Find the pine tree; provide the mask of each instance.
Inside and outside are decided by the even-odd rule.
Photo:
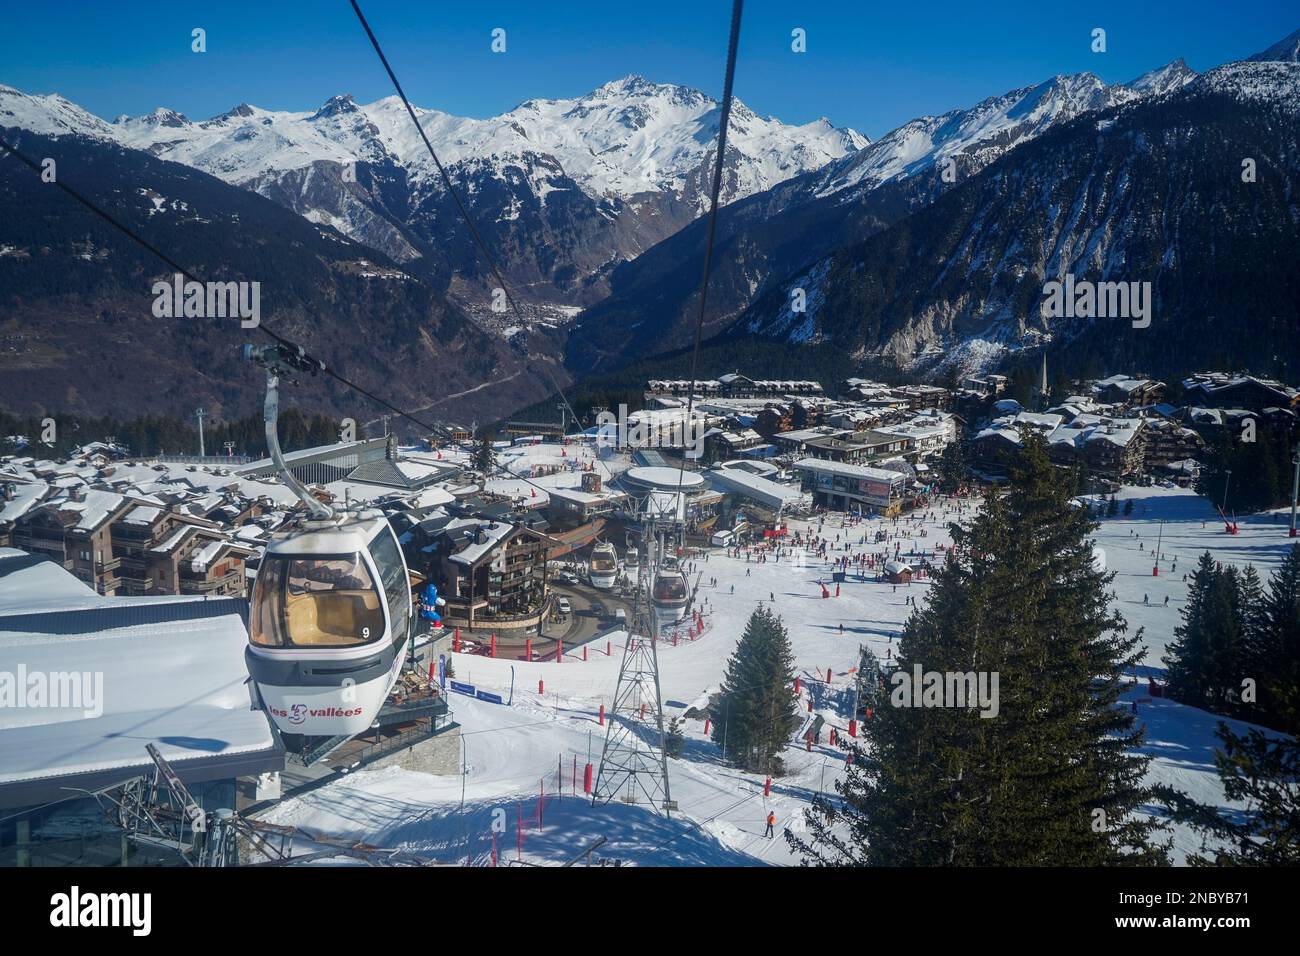
[[[1189,864],[1203,866],[1300,866],[1300,740],[1293,736],[1276,739],[1253,727],[1244,736],[1234,733],[1222,722],[1216,734],[1225,746],[1215,754],[1217,770],[1228,800],[1245,803],[1247,810],[1224,814],[1216,807],[1201,805],[1165,787],[1156,788],[1173,819],[1186,823],[1202,834],[1201,853],[1188,858]]]
[[[712,740],[725,748],[726,760],[749,771],[776,774],[783,770],[779,756],[801,720],[793,699],[794,659],[786,629],[780,618],[767,608],[759,607],[752,615],[729,663],[721,690],[711,709]]]
[[[1239,634],[1234,656],[1231,694],[1232,712],[1245,719],[1258,720],[1261,712],[1257,699],[1259,675],[1268,669],[1262,653],[1267,625],[1263,587],[1258,574],[1249,564],[1239,576],[1238,595]],[[1255,693],[1246,695],[1244,681],[1248,678],[1253,680]]]
[[[1280,567],[1271,575],[1267,592],[1261,599],[1261,612],[1254,632],[1247,664],[1247,676],[1254,676],[1258,685],[1261,716],[1257,721],[1295,735],[1300,732],[1300,543],[1290,548]]]
[[[1182,703],[1222,713],[1238,711],[1242,662],[1249,644],[1244,626],[1241,575],[1234,567],[1221,567],[1207,550],[1200,558],[1190,584],[1182,622],[1175,630],[1175,637],[1164,656],[1170,697]],[[1258,600],[1258,581],[1256,576],[1253,586]]]
[[[1123,508],[1123,515],[1126,517],[1130,517],[1134,511],[1134,502],[1132,498],[1130,498],[1125,501]]]
[[[1005,496],[993,493],[968,529],[957,529],[952,552],[931,586],[927,603],[906,624],[892,682],[897,690],[912,670],[987,674],[1000,679],[996,717],[963,707],[884,706],[864,726],[866,745],[858,748],[840,790],[840,807],[821,800],[807,816],[809,838],[788,837],[807,861],[825,864],[934,865],[1085,865],[1165,862],[1168,845],[1151,845],[1160,825],[1140,812],[1152,794],[1143,782],[1148,759],[1134,752],[1143,737],[1131,714],[1117,705],[1125,670],[1137,664],[1140,633],[1129,637],[1123,618],[1110,610],[1109,576],[1093,563],[1091,518],[1070,503],[1075,491],[1070,476],[1051,465],[1043,437],[1027,431]]]
[[[942,454],[940,465],[940,490],[947,494],[956,493],[966,480],[968,468],[966,452],[963,442],[957,440],[946,445]]]
[[[1106,517],[1116,517],[1119,513],[1119,507],[1117,499],[1115,495],[1110,496],[1106,509]]]
[[[496,452],[494,446],[494,437],[489,431],[483,431],[480,435],[479,442],[474,451],[473,462],[475,469],[483,475],[490,475],[496,468]]]

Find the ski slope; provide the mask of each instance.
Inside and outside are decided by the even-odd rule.
[[[506,707],[452,694],[453,717],[463,727],[464,780],[392,769],[361,772],[272,809],[266,818],[430,855],[442,861],[491,865],[493,819],[504,820],[505,832],[498,834],[498,863],[559,864],[602,836],[609,841],[597,853],[636,865],[787,865],[799,862],[780,835],[785,828],[800,829],[802,812],[819,791],[831,792],[844,771],[844,752],[826,743],[830,726],[844,734],[847,722],[829,698],[849,687],[860,644],[867,644],[882,662],[892,657],[913,596],[922,604],[929,583],[895,586],[850,574],[835,598],[828,562],[809,556],[802,567],[789,558],[763,563],[714,551],[689,574],[706,617],[705,631],[691,642],[684,623],[675,647],[670,634],[658,647],[665,716],[676,716],[717,687],[751,610],[773,600],[789,630],[801,680],[800,708],[826,720],[820,743],[809,751],[797,735],[783,756],[790,773],[774,781],[771,797],[763,797],[764,778],[725,767],[699,719],[684,720],[684,755],[669,761],[671,793],[679,808],[670,821],[644,807],[614,803],[594,809],[582,795],[583,765],[598,765],[605,729],[597,724],[600,706],[610,706],[618,673],[621,634],[614,634],[610,657],[602,640],[569,652],[562,662],[521,662],[454,654],[456,678],[513,699]],[[1146,695],[1146,675],[1163,673],[1160,658],[1173,635],[1187,587],[1182,578],[1204,549],[1233,564],[1253,563],[1265,579],[1290,542],[1276,515],[1241,521],[1241,534],[1228,536],[1209,503],[1185,490],[1132,488],[1119,495],[1134,500],[1133,516],[1105,519],[1096,536],[1112,572],[1119,609],[1132,628],[1143,627],[1145,656],[1125,705],[1135,698],[1147,730],[1151,781],[1171,784],[1199,801],[1226,805],[1213,767],[1215,715]],[[850,524],[841,515],[791,522],[791,529],[822,531],[833,559],[845,544],[860,552],[882,526],[906,556],[950,543],[947,523],[963,516],[940,505],[924,519]],[[1194,833],[1174,829],[1176,860],[1199,847]],[[1150,551],[1162,534],[1161,576],[1152,577]],[[777,839],[762,837],[768,809],[777,816]],[[833,597],[822,598],[819,580],[827,581]],[[517,842],[521,815],[524,824],[522,853]],[[564,794],[554,792],[562,768]]]

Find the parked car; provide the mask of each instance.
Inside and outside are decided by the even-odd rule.
[[[557,603],[557,606],[560,613],[567,616],[571,613],[571,603],[567,597],[560,597]]]

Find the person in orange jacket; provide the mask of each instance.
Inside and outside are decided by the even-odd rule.
[[[776,818],[774,811],[769,811],[766,820],[766,826],[765,837],[770,838],[774,838],[774,826]]]

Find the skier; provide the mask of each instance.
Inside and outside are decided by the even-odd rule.
[[[768,838],[774,838],[774,826],[776,818],[774,811],[769,811],[766,820],[766,830],[764,836]]]
[[[1168,608],[1169,602],[1169,598],[1167,594],[1164,599],[1164,606]]]
[[[1149,605],[1149,595],[1145,594],[1144,595],[1144,605]]]

